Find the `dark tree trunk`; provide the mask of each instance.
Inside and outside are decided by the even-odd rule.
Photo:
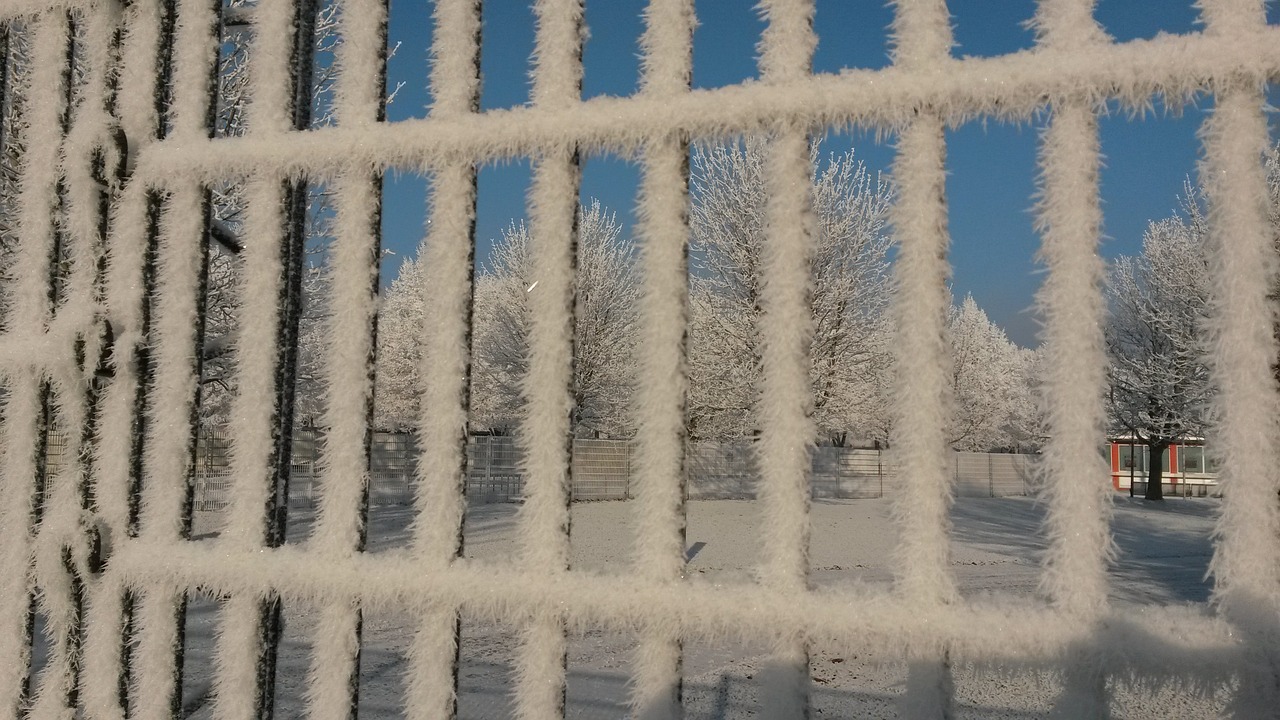
[[[1145,500],[1163,500],[1163,462],[1164,454],[1169,447],[1170,443],[1161,443],[1157,444],[1149,444],[1149,472]]]

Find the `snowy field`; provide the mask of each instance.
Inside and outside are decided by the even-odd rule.
[[[1112,574],[1112,601],[1136,613],[1161,611],[1148,605],[1205,604],[1210,589],[1204,575],[1211,555],[1210,536],[1217,500],[1170,500],[1158,505],[1118,496],[1114,528],[1119,553]],[[1037,557],[1045,545],[1037,535],[1044,509],[1031,498],[959,499],[953,509],[952,569],[965,596],[995,593],[1028,596],[1037,590]],[[812,506],[811,578],[816,586],[889,583],[895,534],[887,500],[819,501]],[[743,644],[686,643],[684,698],[690,719],[757,718],[763,648]],[[749,582],[760,550],[759,505],[754,501],[691,501],[688,506],[688,573],[710,582]],[[879,717],[895,715],[895,698],[903,689],[906,668],[892,658],[838,656],[819,651],[811,659],[813,717]],[[570,645],[567,715],[572,718],[612,718],[624,716],[632,639],[609,631],[574,636]],[[510,668],[515,644],[511,628],[463,622],[459,709],[461,718],[506,718],[512,713]],[[960,717],[1029,718],[1045,715],[1059,689],[1054,673],[1028,669],[959,667],[955,673]],[[405,650],[414,625],[408,616],[374,615],[366,618],[362,667],[361,718],[400,718],[401,680]],[[626,573],[636,505],[622,501],[573,505],[573,567],[605,573]],[[1174,687],[1154,688],[1115,686],[1114,716],[1134,718],[1213,717],[1221,712],[1228,692],[1211,695]],[[184,704],[188,717],[208,717],[215,601],[195,598],[190,606]],[[286,609],[286,632],[281,647],[277,708],[280,717],[301,717],[304,680],[314,619],[307,608]],[[486,562],[508,563],[515,553],[514,526],[518,505],[481,505],[470,508],[466,529],[466,556]],[[372,509],[369,551],[380,552],[406,543],[411,509],[394,505]],[[218,532],[219,514],[197,513],[196,538],[211,538]],[[304,540],[312,517],[296,510],[290,519],[290,541]]]

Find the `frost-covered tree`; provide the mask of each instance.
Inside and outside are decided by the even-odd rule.
[[[1162,457],[1168,447],[1184,437],[1203,435],[1206,407],[1211,389],[1204,354],[1202,327],[1209,296],[1207,265],[1203,250],[1207,222],[1188,184],[1188,194],[1182,205],[1185,217],[1177,216],[1151,223],[1144,237],[1142,255],[1119,257],[1112,265],[1107,287],[1111,312],[1106,334],[1110,361],[1110,404],[1113,423],[1148,448],[1151,457],[1146,499],[1161,500],[1163,476]]]
[[[630,245],[622,236],[622,228],[613,214],[595,201],[579,210],[573,381],[575,406],[572,424],[576,435],[619,437],[630,432],[629,402],[632,395],[638,285]],[[474,372],[476,420],[492,428],[513,428],[522,403],[519,385],[528,370],[529,297],[538,291],[538,278],[533,276],[532,240],[524,224],[513,223],[494,247],[486,271],[477,283]]]
[[[1004,331],[992,322],[971,296],[966,296],[960,305],[951,309],[948,321],[948,330],[952,359],[952,381],[954,409],[949,430],[951,446],[957,450],[986,451],[1028,445],[1030,430],[1026,426],[1034,421],[1030,375],[1035,354],[1010,342]]]
[[[375,425],[382,429],[403,430],[412,428],[417,417],[417,390],[421,353],[420,340],[426,312],[425,298],[428,291],[424,284],[426,275],[419,259],[411,258],[402,264],[397,276],[385,293],[378,317],[378,333],[375,399]]]
[[[217,226],[226,231],[214,234],[208,258],[207,322],[203,378],[202,421],[208,425],[223,421],[236,376],[230,364],[238,319],[236,288],[240,276],[239,237],[246,201],[243,184],[232,182],[211,186],[211,212]],[[300,422],[313,422],[322,413],[323,395],[319,367],[323,353],[324,331],[328,316],[327,297],[329,283],[326,256],[330,236],[328,224],[333,215],[326,186],[315,184],[307,188],[305,227],[306,253],[301,281],[302,296],[298,330],[299,346],[295,382],[295,418]],[[255,5],[245,0],[232,0],[225,9],[218,68],[214,128],[215,136],[239,136],[247,131],[246,109],[251,101],[252,28],[243,12]],[[312,49],[315,59],[311,83],[313,127],[333,124],[333,94],[337,70],[333,57],[342,40],[339,4],[322,0],[317,10]]]
[[[1040,404],[1042,375],[1045,360],[1043,347],[1034,349],[1018,348],[1022,382],[1015,392],[1010,407],[1005,448],[1014,452],[1037,451],[1048,438],[1049,430]]]
[[[761,251],[765,240],[766,192],[764,159],[766,139],[752,136],[738,143],[695,147],[692,154],[690,219],[694,265],[691,293],[690,368],[690,422],[693,437],[730,438],[750,436],[757,430],[754,409],[760,373],[760,353],[758,333]],[[812,203],[817,237],[811,267],[814,328],[810,372],[815,422],[831,442],[843,443],[849,434],[873,435],[877,379],[888,363],[886,320],[889,238],[885,230],[891,190],[849,152],[820,159],[816,143],[811,152]]]
[[[630,248],[614,215],[595,201],[579,210],[574,357],[574,432],[581,436],[625,436],[631,429],[628,406],[632,390],[636,319],[637,282]],[[538,280],[533,275],[532,241],[525,225],[513,222],[494,245],[489,259],[475,281],[471,415],[475,428],[507,433],[517,428],[523,404],[521,385],[529,364],[530,295],[538,291]],[[379,425],[390,428],[412,428],[416,414],[421,332],[429,289],[418,261],[407,261],[385,297],[379,323],[378,391],[375,403]]]

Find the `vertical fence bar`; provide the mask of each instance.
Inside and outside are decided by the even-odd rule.
[[[426,259],[427,319],[423,328],[418,411],[419,451],[412,547],[415,555],[427,568],[440,569],[461,555],[468,474],[468,417],[471,393],[471,356],[476,206],[476,169],[473,163],[455,161],[436,167],[429,202],[430,224],[418,254]],[[479,0],[453,0],[437,3],[430,83],[434,99],[431,118],[463,117],[478,112],[480,91],[481,5]],[[460,625],[456,607],[435,607],[426,612],[415,630],[408,673],[408,716],[413,720],[431,720],[456,717]],[[485,436],[483,448],[473,447],[474,461],[485,463],[480,491],[492,494],[493,438]]]
[[[56,186],[50,211],[54,238],[44,280],[48,283],[49,312],[44,329],[46,343],[58,349],[40,362],[42,408],[37,423],[35,522],[30,574],[35,590],[29,602],[29,618],[34,621],[37,612],[44,622],[41,634],[48,644],[48,656],[39,678],[28,677],[33,712],[50,713],[64,712],[74,702],[79,660],[79,626],[84,574],[76,566],[75,557],[83,545],[78,522],[81,505],[77,490],[84,409],[76,375],[72,339],[66,331],[72,329],[77,309],[87,299],[69,287],[72,274],[83,278],[83,263],[68,267],[82,238],[69,234],[73,158],[78,155],[70,133],[73,109],[84,90],[73,81],[78,71],[84,72],[83,15],[67,10],[62,62],[58,63],[64,77],[62,86],[54,91],[64,94],[58,120],[61,146],[57,148]]]
[[[580,174],[578,148],[571,144],[557,144],[543,148],[533,163],[533,178],[528,201],[534,274],[539,286],[528,294],[531,308],[529,369],[521,390],[528,406],[518,438],[527,478],[524,503],[519,512],[517,535],[524,566],[553,578],[569,569],[569,546],[573,396],[574,315],[578,200]],[[579,104],[582,78],[583,0],[539,0],[534,7],[537,20],[531,100],[536,106],[564,109]],[[547,611],[531,618],[522,629],[516,661],[516,716],[522,720],[541,720],[563,716],[567,642],[563,615]]]
[[[54,442],[46,442],[50,480],[47,507],[37,538],[34,568],[40,591],[40,609],[46,619],[45,634],[51,640],[51,657],[41,678],[30,713],[50,716],[74,711],[79,702],[82,673],[86,577],[98,570],[93,533],[81,519],[90,508],[89,479],[93,466],[98,406],[95,379],[101,348],[98,320],[108,187],[116,181],[107,168],[112,152],[113,68],[116,52],[118,7],[108,2],[71,15],[65,73],[81,77],[74,93],[68,83],[62,123],[67,136],[61,154],[60,210],[61,256],[54,273],[61,278],[58,305],[46,336],[50,348],[45,367],[54,399],[56,438],[61,439],[57,462],[52,462]]]
[[[134,359],[138,368],[130,413],[133,428],[129,453],[130,463],[126,496],[128,537],[136,538],[141,536],[142,499],[145,492],[146,453],[154,385],[153,374],[155,357],[152,347],[155,287],[158,268],[159,218],[161,198],[159,191],[144,181],[135,187],[141,196],[138,206],[138,231],[142,233],[140,291],[137,302],[139,315],[134,341]],[[168,625],[167,619],[153,612],[162,606],[154,601],[150,603],[151,615],[147,614],[146,587],[128,587],[125,599],[125,624],[121,692],[126,716],[148,714],[161,717],[167,710],[166,702],[176,695],[181,684],[162,660],[153,663],[153,672],[147,673],[146,661],[163,651],[167,638],[158,631]],[[153,85],[154,127],[151,131],[158,142],[166,137],[168,129],[175,14],[174,0],[160,0],[154,16],[144,18],[142,22],[156,22],[157,35],[150,60],[155,78]],[[159,678],[159,684],[154,690],[139,679],[148,675]],[[149,643],[144,628],[154,623],[156,627]]]
[[[649,583],[678,583],[683,575],[685,556],[686,334],[688,319],[688,144],[683,138],[673,136],[653,139],[645,146],[637,214],[644,275],[640,312],[642,357],[638,358],[641,379],[637,384],[637,429],[635,441],[635,496],[639,505],[635,571]],[[641,93],[659,102],[688,93],[692,71],[692,34],[696,22],[692,0],[652,0],[646,8]],[[656,624],[643,630],[638,640],[630,704],[635,717],[650,720],[680,717],[682,674],[682,644],[678,635]],[[627,468],[627,446],[623,446],[623,467]]]
[[[0,21],[0,158],[5,158],[8,150],[7,146],[12,132],[11,126],[14,119],[14,111],[11,98],[11,74],[12,26],[9,20]],[[0,317],[0,324],[5,319]]]
[[[282,275],[278,291],[280,317],[276,327],[275,390],[275,410],[272,440],[274,460],[271,492],[266,505],[266,545],[276,548],[285,542],[291,474],[299,344],[299,324],[302,312],[302,282],[310,191],[307,178],[284,179],[284,224],[280,252]],[[313,109],[313,90],[314,40],[319,0],[295,0],[287,69],[289,97],[284,107],[289,116],[289,130],[302,131],[310,128]],[[283,631],[282,601],[277,594],[266,599],[260,607],[262,622],[257,682],[260,717],[271,717],[274,712],[276,673],[279,642]],[[367,453],[368,438],[364,441]]]
[[[808,590],[810,481],[816,428],[811,420],[812,398],[809,375],[812,329],[810,264],[813,251],[812,173],[807,126],[780,120],[770,130],[765,152],[766,179],[765,235],[761,251],[760,332],[762,371],[758,409],[760,486],[759,496],[763,504],[762,530],[770,537],[761,559],[762,583],[779,592],[796,593]],[[759,66],[763,82],[781,86],[809,78],[817,38],[812,28],[814,8],[812,0],[765,0],[760,6],[767,24],[761,39]],[[779,638],[764,673],[764,713],[771,718],[808,718],[809,653],[804,637]]]
[[[100,431],[91,493],[99,530],[106,548],[136,532],[134,496],[140,483],[142,442],[147,372],[150,364],[146,342],[150,326],[147,293],[152,278],[147,193],[144,182],[131,178],[134,157],[141,148],[155,141],[159,131],[159,55],[164,44],[162,23],[155,21],[165,13],[161,0],[136,0],[123,8],[118,111],[120,127],[116,143],[122,184],[111,194],[107,237],[106,302],[106,385],[102,393]],[[117,719],[131,714],[129,689],[134,600],[133,591],[108,572],[94,588],[86,614],[85,662],[88,669],[83,696],[90,716]]]
[[[239,338],[234,350],[237,390],[232,402],[231,463],[232,491],[226,526],[218,541],[231,547],[258,548],[282,542],[286,503],[293,383],[289,359],[297,351],[280,345],[296,343],[296,265],[300,264],[306,190],[283,180],[275,168],[259,169],[248,180],[244,228],[243,275],[237,289],[240,302]],[[248,135],[264,139],[285,134],[310,114],[309,63],[315,4],[275,2],[258,4],[253,12],[250,75],[251,100],[246,111]],[[274,693],[274,666],[280,626],[279,597],[258,598],[234,595],[223,604],[215,653],[214,712],[217,717],[245,719],[271,713]]]
[[[286,227],[281,249],[284,274],[280,288],[281,321],[278,326],[276,377],[276,404],[273,493],[268,506],[268,545],[283,545],[286,528],[292,457],[299,343],[299,324],[302,312],[302,279],[311,195],[308,179],[288,178],[286,182]],[[293,0],[295,10],[288,66],[290,130],[299,131],[310,129],[313,113],[315,36],[319,0]],[[280,626],[280,604],[275,602],[272,612],[270,635],[278,637]],[[275,653],[274,648],[267,659],[268,675],[274,673]]]
[[[1261,160],[1269,144],[1263,89],[1247,79],[1215,83],[1215,107],[1201,129],[1205,155],[1199,173],[1208,206],[1211,285],[1209,363],[1216,392],[1212,406],[1218,423],[1207,445],[1220,455],[1223,498],[1211,571],[1215,580],[1213,599],[1246,640],[1252,670],[1245,674],[1230,708],[1235,718],[1259,717],[1272,712],[1280,701],[1280,627],[1276,620],[1280,607],[1280,509],[1276,494],[1280,489],[1280,390],[1271,369],[1279,350],[1274,334],[1277,258],[1267,214],[1269,201]],[[1258,0],[1207,0],[1200,4],[1207,35],[1243,41],[1266,26],[1265,3]]]
[[[39,522],[44,466],[44,418],[47,371],[35,356],[25,365],[3,367],[9,391],[4,416],[0,420],[0,447],[3,457],[0,491],[0,524],[10,531],[0,551],[0,577],[26,579],[0,584],[0,657],[7,659],[0,666],[0,710],[4,717],[19,717],[28,699],[36,580],[28,564]],[[24,137],[27,147],[20,170],[18,192],[18,251],[12,314],[13,326],[25,329],[32,341],[42,340],[51,318],[52,306],[50,269],[57,251],[54,214],[59,184],[59,153],[63,144],[66,91],[69,75],[66,65],[70,29],[66,12],[51,9],[33,21],[32,70],[29,88],[41,88],[29,94],[26,117],[29,127]]]
[[[902,484],[893,507],[901,538],[895,554],[896,590],[904,600],[927,608],[956,601],[956,589],[948,568],[951,489],[945,428],[949,415],[948,378],[949,357],[944,334],[948,303],[947,221],[944,123],[938,111],[927,106],[917,107],[915,116],[900,129],[893,173],[899,192],[891,216],[897,235],[895,314],[897,321],[894,443],[896,476]],[[943,0],[896,0],[892,34],[894,67],[942,72],[950,61],[951,31],[947,9]],[[907,717],[945,717],[951,712],[952,684],[947,649],[926,637],[907,643],[908,677],[900,711]]]
[[[342,558],[364,550],[369,500],[377,297],[381,230],[381,175],[355,164],[343,170],[332,185],[335,208],[332,262],[333,281],[324,366],[326,397],[324,423],[327,429],[320,461],[320,505],[308,548],[319,557]],[[341,4],[340,29],[343,39],[335,60],[338,68],[334,107],[337,126],[371,128],[384,120],[387,6],[385,0],[347,0]],[[359,695],[359,664],[363,610],[352,602],[338,601],[321,607],[318,625],[326,630],[315,638],[309,674],[307,704],[310,717],[340,719],[356,717]]]
[[[1042,467],[1048,503],[1045,527],[1048,542],[1040,588],[1053,604],[1080,624],[1092,625],[1107,606],[1107,565],[1112,553],[1109,469],[1095,450],[1105,434],[1106,413],[1103,402],[1107,363],[1103,334],[1107,314],[1102,295],[1103,262],[1098,255],[1102,220],[1098,184],[1100,153],[1097,124],[1091,101],[1084,96],[1055,102],[1051,121],[1043,134],[1040,153],[1041,180],[1037,227],[1043,238],[1040,256],[1049,271],[1037,298],[1045,323],[1045,380],[1042,387],[1049,439],[1044,450]],[[1043,0],[1035,18],[1038,46],[1078,51],[1108,42],[1093,16],[1094,0]],[[1083,647],[1067,651],[1063,691],[1054,708],[1059,717],[1104,717],[1108,704],[1104,663],[1091,648]]]
[[[202,347],[203,283],[208,221],[207,197],[198,180],[168,177],[168,192],[159,209],[154,296],[145,299],[154,307],[150,341],[153,362],[144,446],[140,539],[147,543],[174,544],[189,536],[196,411]],[[183,0],[175,9],[174,36],[171,51],[167,140],[196,142],[210,136],[209,118],[218,45],[216,39],[220,3],[210,0]],[[186,593],[161,588],[143,588],[138,609],[141,619],[138,646],[138,716],[159,718],[180,713]]]
[[[1107,362],[1102,334],[1106,318],[1102,294],[1103,263],[1097,252],[1102,220],[1098,190],[1100,155],[1096,118],[1087,100],[1077,99],[1059,103],[1043,136],[1041,151],[1041,189],[1037,226],[1043,237],[1041,256],[1049,271],[1038,300],[1045,319],[1046,367],[1045,394],[1049,440],[1043,452],[1050,511],[1046,519],[1049,542],[1042,588],[1065,610],[1096,612],[1106,603],[1106,565],[1110,552],[1109,469],[1095,451],[1104,434],[1105,410],[1102,400]],[[1093,0],[1044,0],[1036,17],[1040,43],[1047,47],[1086,47],[1106,40],[1092,16]]]

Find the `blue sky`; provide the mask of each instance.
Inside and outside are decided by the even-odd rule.
[[[1015,342],[1034,346],[1038,326],[1030,308],[1041,277],[1034,255],[1039,242],[1031,226],[1038,128],[978,121],[948,132],[948,189],[954,289],[958,298],[969,292]],[[1169,215],[1177,205],[1185,176],[1193,174],[1199,146],[1195,136],[1210,100],[1175,117],[1161,110],[1134,120],[1122,112],[1100,120],[1105,166],[1101,179],[1105,223],[1103,253],[1108,256],[1137,253],[1147,221]],[[755,48],[763,26],[751,0],[697,0],[698,27],[694,40],[694,87],[723,87],[756,76]],[[586,20],[590,34],[584,53],[584,97],[633,94],[637,87],[643,0],[586,0]],[[529,100],[529,58],[534,42],[533,16],[527,0],[484,0],[482,109],[518,106]],[[819,39],[814,71],[835,72],[843,68],[879,68],[888,64],[887,26],[893,17],[884,0],[817,0],[815,26]],[[430,4],[421,0],[392,0],[389,34],[401,46],[389,66],[389,83],[405,83],[387,112],[391,121],[425,116],[430,97],[426,88],[431,27]],[[958,56],[994,56],[1030,47],[1034,39],[1023,23],[1035,12],[1032,0],[950,0]],[[1192,0],[1098,0],[1096,18],[1113,37],[1120,41],[1195,30],[1197,14]],[[529,175],[528,161],[513,161],[480,170],[476,254],[482,262],[493,241],[512,220],[522,218]],[[384,246],[396,254],[384,260],[384,283],[395,276],[400,262],[414,254],[421,237],[425,211],[425,181],[418,176],[388,176],[385,193]],[[639,168],[619,157],[586,158],[581,195],[598,198],[630,227]],[[828,137],[830,150],[849,148],[873,169],[887,171],[893,157],[891,137],[879,146],[870,135]],[[1280,5],[1270,3],[1268,21],[1280,24]]]

